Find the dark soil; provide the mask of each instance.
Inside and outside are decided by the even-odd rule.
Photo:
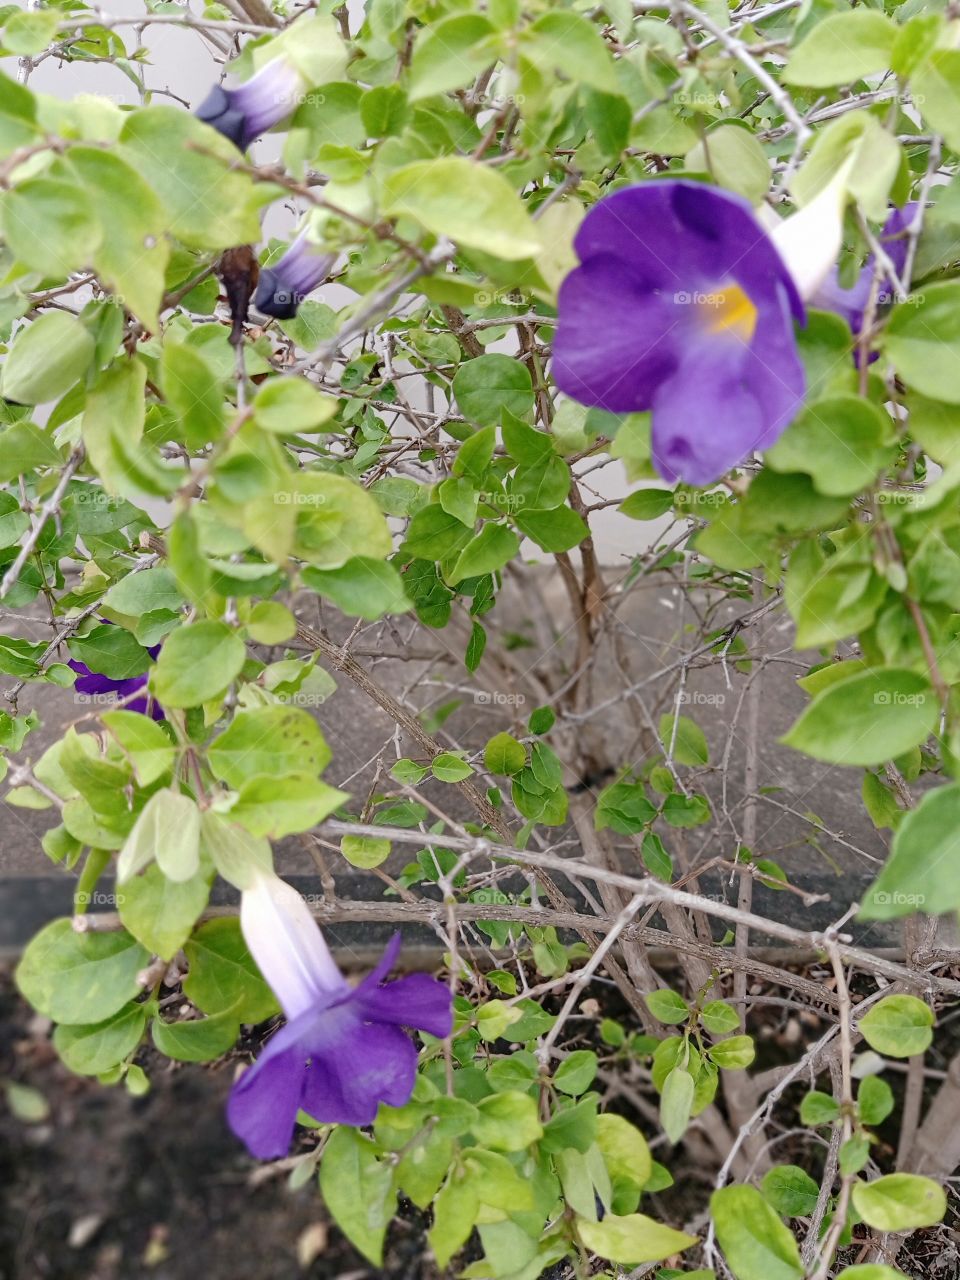
[[[249,1280],[357,1280],[378,1275],[394,1280],[430,1280],[423,1266],[425,1223],[411,1215],[394,1221],[383,1271],[375,1271],[328,1221],[313,1178],[298,1191],[289,1191],[285,1169],[264,1177],[264,1169],[249,1158],[226,1126],[222,1109],[233,1076],[230,1070],[192,1066],[165,1068],[157,1058],[150,1093],[134,1100],[122,1086],[110,1088],[72,1075],[57,1059],[43,1027],[16,994],[8,970],[0,973],[0,1083],[12,1079],[40,1090],[51,1107],[48,1120],[25,1124],[5,1108],[0,1115],[0,1278],[12,1280],[183,1280],[204,1277]],[[323,1245],[322,1253],[302,1268],[297,1255],[298,1240],[311,1231],[304,1241]]]

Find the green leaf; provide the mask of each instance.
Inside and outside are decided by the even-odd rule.
[[[494,49],[495,30],[487,18],[479,13],[469,14],[454,14],[420,30],[410,64],[409,101],[414,102],[427,97],[467,86],[497,58]]]
[[[483,1099],[478,1103],[478,1117],[471,1123],[471,1129],[478,1143],[493,1150],[510,1152],[521,1151],[542,1137],[543,1129],[539,1118],[537,1101],[528,1094],[514,1090],[507,1090]]]
[[[280,839],[287,835],[307,831],[318,825],[349,799],[349,795],[319,780],[307,773],[298,772],[278,776],[274,773],[252,777],[241,785],[238,798],[229,811],[229,817],[254,835]]]
[[[285,376],[267,379],[259,388],[253,404],[254,419],[260,428],[279,435],[319,432],[336,414],[339,403],[335,398],[323,395],[312,384],[301,378]]]
[[[462,781],[474,772],[473,768],[465,761],[452,753],[439,753],[430,764],[434,776],[439,780],[448,783],[454,783]]]
[[[180,428],[188,447],[198,449],[220,438],[224,428],[224,399],[219,376],[196,348],[183,342],[167,341],[163,344],[161,364],[161,384],[167,402],[178,416]]]
[[[624,1118],[614,1113],[604,1113],[597,1117],[597,1143],[603,1155],[606,1166],[614,1183],[618,1180],[631,1182],[642,1188],[648,1182],[652,1169],[652,1161],[647,1141],[637,1128]]]
[[[960,404],[960,283],[949,281],[929,285],[894,308],[886,328],[884,350],[905,382],[926,396],[952,404]],[[951,54],[960,64],[960,53]]]
[[[896,1232],[912,1230],[934,1225],[943,1219],[947,1207],[945,1194],[942,1187],[931,1179],[906,1173],[893,1173],[879,1178],[869,1183],[855,1182],[852,1194],[853,1206],[867,1224],[881,1232]]]
[[[327,1208],[337,1224],[351,1242],[374,1267],[381,1267],[386,1229],[394,1213],[396,1198],[390,1164],[378,1162],[375,1145],[352,1128],[340,1126],[334,1129],[324,1149],[320,1171],[320,1188]]]
[[[199,863],[200,814],[196,804],[190,797],[164,788],[151,796],[138,817],[121,851],[117,865],[118,883],[123,883],[156,859],[164,876],[176,881],[188,881],[197,873]]]
[[[50,1106],[43,1094],[38,1089],[7,1079],[4,1083],[4,1091],[9,1109],[15,1119],[24,1124],[37,1124],[46,1121],[50,1114]]]
[[[3,35],[4,52],[8,54],[28,55],[37,53],[46,48],[53,39],[59,26],[59,14],[54,10],[37,9],[14,12],[4,26]]]
[[[208,1062],[220,1057],[231,1049],[236,1041],[239,1029],[239,1020],[235,1009],[229,1008],[204,1018],[174,1022],[165,1022],[158,1016],[152,1021],[151,1032],[154,1044],[160,1052],[173,1059],[186,1062]]]
[[[224,622],[202,621],[175,630],[165,641],[151,675],[151,690],[161,705],[173,708],[195,707],[219,697],[239,674],[246,657],[246,648],[240,636]]]
[[[196,921],[207,906],[210,890],[209,876],[200,871],[188,879],[173,880],[163,873],[159,865],[153,863],[147,870],[127,881],[117,895],[120,917],[127,928],[150,952],[170,961],[189,936]],[[195,834],[199,837],[199,820]]]
[[[669,989],[665,988],[651,992],[643,998],[649,1010],[658,1021],[670,1025],[680,1024],[687,1021],[690,1015],[690,1009],[685,1000],[677,993]]]
[[[484,752],[484,763],[489,772],[502,775],[514,775],[522,770],[526,762],[526,748],[509,733],[503,732],[494,736],[487,742]]]
[[[957,873],[960,853],[956,846],[956,832],[960,823],[960,784],[950,783],[926,792],[915,809],[908,811],[895,832],[891,854],[878,877],[864,896],[860,916],[866,919],[891,919],[921,911],[930,914],[940,914],[960,908],[960,878]]]
[[[519,551],[520,541],[512,531],[503,524],[489,523],[484,525],[480,533],[469,542],[460,554],[450,574],[450,581],[455,583],[466,579],[496,572],[504,567]]]
[[[406,612],[412,607],[398,570],[392,563],[364,556],[354,556],[339,568],[322,570],[312,566],[305,567],[301,574],[304,584],[322,596],[331,599],[344,614],[374,621],[387,614],[398,614]]]
[[[616,509],[623,515],[643,522],[656,519],[671,509],[675,496],[673,491],[654,488],[644,488],[632,492]]]
[[[859,396],[846,395],[819,400],[808,406],[764,457],[768,465],[781,472],[803,472],[810,475],[818,492],[831,496],[854,494],[872,484],[878,472],[890,459],[891,420],[881,409]]]
[[[803,1124],[815,1127],[826,1124],[830,1124],[839,1118],[840,1112],[839,1106],[831,1096],[815,1090],[807,1093],[801,1103],[800,1110],[800,1117]]]
[[[544,550],[554,553],[568,551],[577,546],[590,534],[590,530],[581,516],[565,504],[548,511],[522,510],[517,513],[516,520],[518,528]]]
[[[933,1037],[934,1013],[926,1003],[916,997],[908,995],[891,995],[884,998],[871,1008],[858,1023],[858,1028],[870,1046],[878,1052],[894,1058],[907,1058],[923,1052],[931,1045]]]
[[[936,726],[939,716],[938,698],[926,677],[908,670],[891,667],[867,670],[821,692],[780,741],[819,760],[846,765],[875,765],[891,759],[924,742]]]
[[[477,249],[506,260],[518,260],[536,255],[540,249],[539,237],[522,203],[506,179],[496,171],[461,157],[448,156],[408,164],[389,173],[383,181],[381,206],[384,213],[412,218],[435,235],[447,236],[464,247]]]
[[[146,1014],[143,1005],[130,1003],[124,1006],[112,1017],[100,1023],[68,1026],[62,1025],[56,1027],[53,1038],[54,1047],[66,1065],[74,1072],[85,1075],[98,1075],[121,1062],[133,1052],[141,1040],[146,1022]]]
[[[116,613],[138,619],[145,614],[166,610],[178,611],[184,603],[184,599],[170,570],[164,567],[153,567],[134,574],[129,574],[113,585],[104,597],[104,604]]]
[[[276,998],[261,976],[243,938],[238,919],[234,917],[223,917],[203,923],[183,945],[190,970],[183,982],[184,993],[203,1013],[212,1014],[231,1009],[241,1023],[255,1024],[266,1020],[279,1010]]]
[[[892,1090],[888,1084],[878,1076],[869,1076],[861,1081],[858,1091],[857,1099],[861,1120],[866,1124],[873,1126],[880,1124],[892,1113],[895,1104]]]
[[[492,1042],[502,1037],[511,1025],[519,1021],[522,1016],[521,1010],[500,1000],[493,1000],[485,1003],[478,1008],[476,1016],[477,1026],[481,1037],[484,1041]]]
[[[753,205],[760,205],[767,193],[771,178],[769,162],[764,150],[750,129],[737,124],[723,122],[708,130],[703,139],[686,155],[684,164],[688,171],[709,173],[716,183],[743,196]]]
[[[113,290],[126,308],[153,333],[159,328],[158,309],[164,290],[164,274],[169,255],[167,215],[158,197],[140,174],[116,153],[97,148],[73,145],[68,152],[68,165],[83,185],[98,214],[103,234],[92,263],[105,286]]]
[[[271,847],[266,839],[251,834],[242,827],[230,822],[208,809],[201,815],[201,846],[210,857],[219,875],[236,888],[242,890],[250,887],[257,872],[271,872],[273,868]]]
[[[647,798],[642,783],[615,783],[600,792],[594,818],[595,829],[599,831],[610,828],[621,834],[636,834],[656,817],[656,810]]]
[[[235,790],[250,779],[263,775],[282,775],[292,773],[320,773],[330,761],[332,754],[314,718],[302,709],[286,706],[268,706],[238,712],[228,729],[211,743],[206,756],[212,772]]]
[[[461,412],[484,427],[499,424],[503,409],[520,417],[532,407],[534,398],[530,375],[525,365],[506,355],[493,353],[477,357],[462,364],[453,379],[453,391]]]
[[[256,186],[250,175],[237,168],[234,144],[190,113],[174,106],[154,104],[126,115],[120,139],[122,151],[162,200],[168,232],[191,248],[216,250],[260,240],[259,207],[273,195],[268,185]]]
[[[29,943],[15,972],[15,978],[21,992],[37,1011],[57,1022],[71,1025],[95,1023],[108,1019],[142,991],[136,977],[149,961],[151,955],[126,931],[103,933],[79,933],[74,930],[70,918],[55,920],[42,929]]]
[[[592,1084],[597,1072],[597,1055],[590,1050],[577,1050],[572,1052],[561,1063],[554,1074],[553,1083],[555,1088],[564,1093],[574,1097],[582,1095]]]
[[[923,120],[936,132],[942,133],[948,145],[955,150],[960,146],[960,125],[957,120],[960,109],[960,52],[949,48],[935,50],[922,60],[913,73],[911,79],[911,95],[919,107]]]
[[[752,1037],[748,1035],[739,1035],[717,1042],[708,1051],[708,1057],[717,1067],[727,1070],[734,1070],[743,1069],[751,1065],[755,1057],[755,1047]]]
[[[709,761],[709,748],[703,732],[693,720],[684,716],[675,716],[669,713],[661,716],[659,724],[659,733],[661,741],[668,750],[673,745],[673,757],[676,762],[690,766],[706,765]]]
[[[633,1214],[621,1217],[608,1213],[601,1222],[592,1222],[581,1218],[577,1219],[577,1232],[585,1247],[607,1260],[633,1266],[647,1262],[662,1261],[697,1243],[697,1237],[673,1229],[643,1214]]]
[[[2,393],[4,397],[22,404],[38,404],[57,399],[70,389],[85,372],[94,356],[95,342],[85,326],[73,315],[60,311],[46,311],[19,332],[3,366]]]
[[[684,1067],[677,1065],[668,1073],[662,1085],[660,1104],[660,1121],[668,1140],[672,1143],[678,1142],[688,1127],[693,1107],[696,1081]]]
[[[738,1280],[801,1280],[804,1270],[795,1238],[760,1193],[753,1187],[744,1185],[727,1187],[713,1193],[710,1204],[719,1242],[731,1269]]]
[[[817,24],[792,52],[782,75],[787,84],[819,88],[844,84],[888,68],[898,33],[897,25],[882,13],[871,9],[859,8],[844,13],[830,14]]]
[[[549,81],[557,74],[603,92],[617,92],[617,80],[611,55],[597,27],[581,14],[568,11],[551,11],[543,14],[524,31],[521,45],[523,52]]]
[[[5,193],[2,198],[2,226],[4,238],[16,258],[27,267],[46,276],[61,278],[91,261],[101,237],[100,225],[86,192],[78,184],[56,179],[38,177],[27,180]]]
[[[812,1214],[818,1202],[820,1187],[802,1168],[792,1165],[780,1165],[768,1170],[761,1182],[762,1193],[778,1214],[789,1217],[806,1217]]]
[[[390,839],[365,836],[356,836],[346,835],[341,838],[341,851],[344,857],[351,865],[365,869],[376,867],[385,861],[390,854],[391,844]]]
[[[904,1274],[885,1264],[859,1264],[846,1268],[838,1274],[838,1280],[909,1280]]]
[[[707,1002],[701,1011],[701,1020],[708,1031],[713,1035],[720,1035],[728,1033],[739,1026],[739,1017],[736,1011],[732,1006],[721,1000]]]

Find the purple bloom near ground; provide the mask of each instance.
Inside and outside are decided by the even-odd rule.
[[[150,715],[156,721],[166,719],[163,710],[156,701],[146,695],[148,673],[124,679],[117,679],[101,674],[92,672],[86,664],[79,660],[68,659],[67,665],[78,674],[74,687],[76,692],[90,696],[115,694],[119,702],[143,689],[144,696],[124,703],[123,709]],[[155,646],[148,649],[151,659],[156,659],[160,646]]]
[[[321,252],[302,232],[273,267],[262,268],[253,304],[261,313],[280,319],[289,319],[296,315],[299,305],[310,292],[328,276],[335,260],[335,255]]]
[[[875,270],[875,257],[871,254],[851,287],[842,286],[835,268],[824,283],[811,298],[812,305],[821,309],[834,311],[847,321],[854,336],[859,336],[863,325],[864,314],[870,298]],[[899,277],[902,273],[906,262],[908,243],[905,233],[913,218],[917,207],[914,201],[899,209],[894,209],[889,215],[880,234],[879,240]],[[881,306],[893,300],[889,297],[883,298],[883,292],[892,288],[894,283],[887,275],[880,282],[880,296],[878,300]]]
[[[290,115],[298,104],[305,87],[303,77],[287,59],[279,57],[268,63],[246,83],[232,90],[216,85],[195,112],[196,116],[228,138],[241,150],[245,150],[254,140]]]
[[[553,373],[559,389],[580,403],[618,413],[651,410],[653,463],[664,480],[709,485],[756,450],[771,446],[793,419],[804,398],[805,380],[794,334],[794,321],[804,321],[804,307],[789,269],[745,200],[735,194],[692,181],[656,180],[618,191],[595,205],[584,219],[574,242],[580,262],[560,287]]]
[[[452,1029],[452,1003],[449,988],[425,974],[415,974],[385,983],[400,949],[400,935],[394,935],[377,967],[354,989],[340,972],[303,898],[289,885],[272,874],[257,873],[254,883],[242,893],[241,926],[249,949],[287,1016],[287,1024],[268,1041],[259,1058],[236,1082],[226,1108],[230,1126],[255,1157],[268,1160],[287,1154],[300,1108],[318,1122],[364,1126],[373,1122],[380,1102],[399,1107],[410,1099],[416,1078],[417,1048],[401,1028],[406,1027],[443,1037]]]

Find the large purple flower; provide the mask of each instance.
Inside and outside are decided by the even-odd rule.
[[[875,272],[875,258],[872,253],[867,259],[855,282],[849,287],[842,286],[835,268],[810,299],[813,306],[835,312],[848,321],[854,337],[859,335],[863,325],[864,314],[870,298]],[[910,202],[901,209],[892,209],[878,238],[898,276],[902,275],[906,261],[908,246],[906,232],[912,221],[917,207],[916,202]],[[885,295],[895,284],[886,273],[881,281],[877,301],[880,306],[892,301],[891,297]]]
[[[215,86],[195,112],[196,116],[230,139],[239,149],[244,150],[257,138],[291,114],[299,103],[306,87],[304,78],[290,60],[280,55],[268,63],[246,83],[233,90]]]
[[[273,874],[257,873],[251,886],[242,892],[241,925],[248,947],[284,1010],[288,1023],[268,1041],[256,1063],[241,1076],[230,1094],[227,1112],[230,1126],[254,1156],[266,1160],[287,1154],[299,1109],[319,1122],[363,1126],[373,1122],[380,1102],[399,1107],[409,1101],[416,1078],[417,1049],[401,1027],[418,1029],[443,1038],[453,1026],[450,990],[426,974],[413,974],[387,984],[383,981],[397,959],[401,937],[394,935],[377,967],[354,989],[342,976],[302,896]]]
[[[74,684],[76,692],[90,696],[115,695],[118,701],[123,701],[123,709],[150,715],[156,722],[166,719],[163,710],[153,698],[146,695],[148,673],[123,679],[118,679],[99,673],[92,672],[84,662],[70,658],[66,664],[79,675]],[[155,646],[146,650],[152,659],[156,659],[160,646]],[[127,701],[125,700],[140,690],[144,690],[144,696]]]
[[[253,305],[262,313],[281,319],[289,319],[295,316],[303,298],[328,276],[335,260],[335,255],[320,252],[302,231],[274,266],[261,269]]]
[[[663,180],[625,188],[600,201],[585,217],[574,243],[581,262],[560,288],[553,372],[558,387],[573,399],[617,413],[652,410],[653,463],[663,478],[698,485],[712,483],[753,451],[770,446],[790,423],[803,399],[805,382],[792,322],[804,320],[803,305],[790,270],[746,202],[735,194],[691,181]]]

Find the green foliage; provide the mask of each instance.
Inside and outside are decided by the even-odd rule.
[[[557,1013],[597,935],[578,941],[548,919],[557,902],[533,855],[572,842],[641,885],[652,910],[665,884],[693,893],[705,847],[772,889],[794,885],[790,846],[742,836],[725,785],[732,762],[698,698],[726,697],[733,745],[743,726],[742,684],[772,670],[754,627],[783,597],[808,671],[798,682],[810,700],[782,743],[813,760],[863,770],[863,806],[893,846],[860,908],[864,921],[960,910],[953,832],[959,824],[960,288],[957,279],[960,57],[953,11],[908,4],[654,10],[494,0],[482,9],[374,0],[342,30],[329,14],[277,15],[277,33],[239,42],[240,78],[281,54],[299,68],[305,91],[285,127],[281,170],[249,163],[225,137],[152,91],[148,23],[134,48],[123,27],[67,4],[2,12],[3,53],[28,60],[0,78],[0,595],[12,634],[0,636],[0,675],[79,702],[67,658],[108,681],[144,681],[164,720],[93,698],[60,740],[34,751],[35,713],[0,712],[0,766],[9,804],[36,810],[46,854],[76,876],[76,919],[49,923],[27,947],[16,974],[68,1068],[141,1093],[150,1085],[135,1059],[145,1039],[177,1062],[212,1062],[278,1009],[233,920],[207,911],[218,878],[241,891],[273,863],[271,842],[332,826],[334,857],[444,911],[462,906],[503,967],[478,973],[463,953],[449,1055],[425,1035],[411,1102],[381,1111],[369,1136],[335,1124],[319,1134],[320,1187],[336,1223],[376,1269],[400,1194],[431,1214],[430,1245],[438,1264],[481,1280],[532,1280],[565,1258],[582,1270],[670,1262],[660,1275],[708,1277],[692,1237],[642,1211],[672,1179],[626,1116],[599,1108],[617,1073],[636,1067],[672,1145],[764,1047],[715,947],[709,984],[683,976],[630,995],[641,1018],[580,1003],[574,1023]],[[846,208],[839,283],[857,281],[893,204],[921,200],[893,283],[876,278],[864,333],[814,306],[796,337],[808,380],[805,407],[777,440],[712,490],[654,481],[649,414],[593,411],[555,393],[550,374],[558,301],[583,213],[610,191],[664,174],[711,182],[774,219],[840,183]],[[872,1133],[896,1107],[889,1084],[867,1074],[846,1105],[814,1088],[798,1104],[803,1125],[845,1128],[838,1161],[857,1216],[878,1233],[939,1222],[944,1199],[934,1182],[899,1172]],[[754,1185],[723,1186],[711,1200],[716,1235],[735,1280],[798,1280],[804,1271],[789,1218],[810,1218],[821,1190],[806,1167],[776,1165]],[[277,264],[288,240],[262,242],[265,207],[295,196],[338,285],[277,324],[252,315],[231,346],[220,253],[250,243],[263,268]],[[630,592],[667,581],[689,593],[677,630],[693,649],[648,683],[628,678],[630,635],[617,611]],[[367,794],[349,795],[320,776],[356,776],[339,734],[335,678],[360,686],[403,730]],[[875,1054],[908,1059],[930,1048],[940,1004],[899,993],[875,1001],[852,1025]],[[69,102],[34,92],[31,58],[114,65],[132,84],[131,109],[85,95]],[[599,508],[612,506],[638,545],[622,563],[596,573]],[[556,566],[571,613],[525,604],[532,556]],[[399,700],[378,685],[380,662],[408,646],[430,651]],[[681,952],[731,941],[704,900]],[[111,929],[91,928],[84,909],[107,874],[117,882]],[[622,885],[582,880],[585,901],[616,918]],[[851,1280],[891,1280],[891,1268],[865,1263],[840,1272]],[[698,667],[722,670],[724,695],[700,693]],[[802,841],[824,852],[824,823],[808,813]],[[632,493],[592,478],[623,461]],[[504,591],[518,592],[520,621],[505,630]],[[462,1266],[457,1254],[472,1236],[484,1258]],[[21,609],[55,628],[20,632]],[[387,859],[413,838],[400,872]],[[160,986],[182,979],[171,1010]]]

